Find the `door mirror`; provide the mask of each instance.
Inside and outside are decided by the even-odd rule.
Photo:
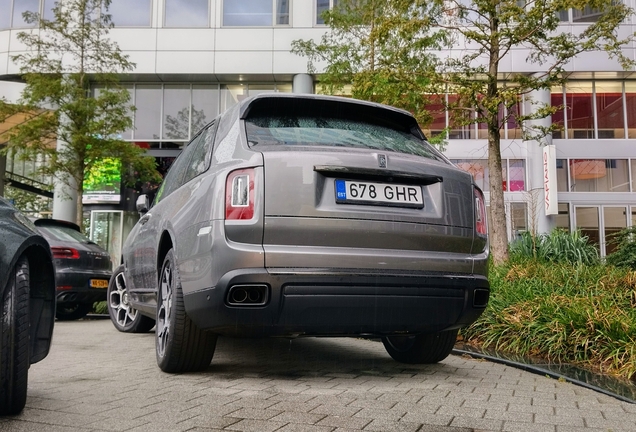
[[[141,194],[137,199],[136,204],[136,208],[139,213],[144,214],[148,212],[149,206],[149,200],[147,195],[145,194]]]

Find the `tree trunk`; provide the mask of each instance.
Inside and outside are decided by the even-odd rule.
[[[496,127],[491,127],[488,136],[488,149],[489,153],[488,160],[489,175],[490,197],[490,221],[489,225],[490,245],[494,264],[498,265],[508,260],[508,248],[507,229],[503,186],[502,163],[500,147],[500,130]]]
[[[84,232],[83,225],[83,187],[78,187],[77,190],[76,214],[76,222],[77,224],[80,228],[82,232]]]

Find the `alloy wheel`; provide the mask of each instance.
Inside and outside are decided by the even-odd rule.
[[[128,295],[125,276],[122,271],[115,276],[115,288],[110,293],[109,302],[112,309],[115,312],[114,317],[118,324],[123,328],[125,327],[134,321],[137,315],[137,310],[130,305]]]
[[[158,353],[160,357],[164,357],[170,334],[170,327],[172,315],[173,280],[172,269],[172,262],[168,261],[164,266],[161,276],[160,287],[160,302],[157,314],[157,331],[156,329],[157,347]]]

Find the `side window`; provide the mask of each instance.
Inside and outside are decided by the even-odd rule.
[[[196,147],[196,143],[202,135],[200,134],[192,140],[173,163],[165,177],[165,178],[158,191],[155,200],[155,204],[159,202],[178,188],[184,184],[184,180],[191,154]]]
[[[206,171],[210,167],[212,150],[218,122],[214,120],[195,140],[191,145],[193,148],[183,183],[187,182]]]

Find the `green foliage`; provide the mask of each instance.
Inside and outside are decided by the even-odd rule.
[[[578,264],[591,265],[599,263],[599,255],[596,246],[590,243],[587,236],[583,236],[579,230],[575,231],[571,233],[562,229],[555,229],[551,233],[534,235],[526,231],[521,234],[521,238],[513,242],[510,246],[510,253],[512,258],[519,259],[526,259],[531,258],[544,262]]]
[[[104,158],[101,162],[93,165],[90,170],[85,170],[84,189],[88,191],[99,191],[108,189],[114,186],[114,182],[119,183],[121,180],[121,163],[118,159],[112,158]]]
[[[292,52],[308,58],[308,72],[316,72],[316,65],[327,64],[319,78],[326,94],[338,94],[347,85],[351,85],[352,97],[392,105],[412,112],[420,123],[426,125],[433,119],[426,107],[430,99],[424,90],[429,86],[432,69],[437,61],[434,52],[448,42],[446,31],[432,30],[436,17],[442,13],[442,3],[417,0],[396,0],[388,2],[384,0],[341,0],[336,8],[322,14],[331,31],[324,34],[319,43],[309,40],[295,40],[292,44]]]
[[[511,260],[507,264],[492,268],[489,277],[491,285],[491,296],[488,308],[474,324],[461,332],[468,343],[518,355],[543,357],[551,361],[571,363],[630,379],[636,378],[636,272],[611,266],[599,265],[588,266],[530,260]]]
[[[96,302],[93,304],[93,308],[92,313],[97,314],[109,314],[108,310],[107,301],[102,301],[100,302]]]
[[[18,33],[18,40],[26,46],[26,51],[11,58],[19,65],[26,85],[18,105],[0,104],[0,118],[16,111],[26,115],[25,121],[10,130],[0,139],[9,141],[4,151],[18,150],[22,158],[32,160],[38,155],[48,155],[48,164],[41,167],[42,174],[53,176],[76,190],[78,197],[78,222],[81,217],[82,186],[86,173],[105,158],[118,158],[136,174],[136,181],[157,180],[159,176],[155,169],[154,159],[147,157],[142,149],[117,137],[132,125],[129,92],[118,84],[118,74],[132,71],[134,66],[115,44],[105,37],[112,26],[110,15],[102,13],[102,5],[108,7],[110,0],[68,0],[55,3],[53,20],[41,19],[37,13],[24,12],[25,21],[39,26],[39,31],[26,31]],[[99,89],[92,95],[91,87]]]
[[[613,253],[609,254],[606,258],[606,263],[619,267],[626,267],[636,271],[636,227],[634,226],[622,230],[610,236],[609,235],[608,246],[613,246],[615,249]]]
[[[48,198],[7,185],[5,188],[5,197],[13,202],[16,208],[28,215],[33,215],[39,217],[41,213],[47,213],[52,212],[52,200]]]

